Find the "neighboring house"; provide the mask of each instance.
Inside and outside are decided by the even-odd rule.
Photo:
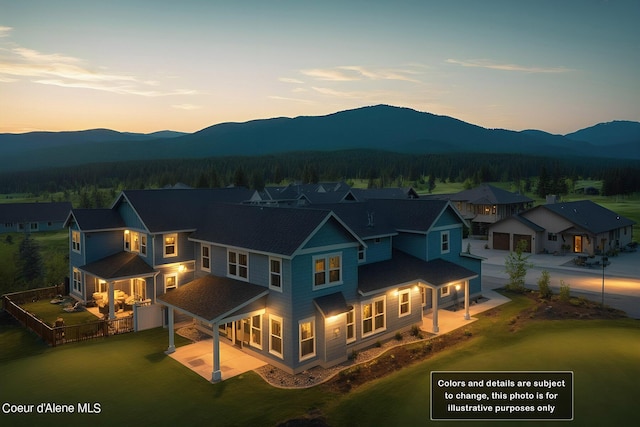
[[[169,351],[174,351],[173,335],[177,317],[193,319],[197,328],[213,336],[213,382],[221,379],[219,344],[222,339],[243,348],[248,353],[293,374],[317,366],[330,366],[345,361],[350,353],[422,324],[424,313],[431,313],[433,331],[438,332],[438,309],[459,302],[467,319],[470,300],[481,295],[481,258],[462,252],[463,220],[448,201],[417,199],[356,201],[301,207],[255,205],[248,203],[254,194],[241,189],[219,190],[164,190],[124,191],[110,209],[74,210],[67,221],[70,231],[70,271],[73,276],[72,295],[81,300],[106,299],[108,317],[128,305],[152,307],[169,330]]]
[[[19,232],[33,232],[63,230],[65,221],[72,208],[71,202],[38,202],[36,203],[4,203],[0,204],[0,233]]]
[[[527,252],[546,252],[551,253],[570,252],[592,256],[598,254],[620,249],[632,242],[633,226],[635,222],[597,204],[589,200],[571,202],[549,203],[535,207],[510,218],[505,219],[492,225],[489,232],[489,242],[492,249],[514,250],[521,239],[527,243]]]
[[[519,213],[531,207],[533,203],[533,199],[527,197],[517,193],[513,193],[493,186],[488,184],[482,184],[475,188],[459,192],[448,197],[460,212],[463,217],[471,223],[470,235],[486,236],[490,225],[503,219]]]

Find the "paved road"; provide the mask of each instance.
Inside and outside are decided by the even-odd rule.
[[[573,255],[561,257],[537,254],[530,256],[529,261],[534,265],[528,271],[525,281],[527,288],[538,289],[537,281],[544,269],[550,273],[551,285],[554,292],[558,293],[561,281],[571,286],[571,295],[584,297],[599,302],[602,298],[603,271],[601,267],[586,268],[573,266],[571,262]],[[631,318],[640,319],[640,252],[624,253],[610,259],[611,263],[604,269],[604,304],[625,311]],[[482,280],[484,288],[494,288],[503,286],[507,281],[507,275],[504,269],[504,261],[508,253],[504,251],[496,251],[484,249],[484,242],[469,240],[472,248],[472,253],[487,258],[483,261]],[[466,248],[466,241],[463,247]]]

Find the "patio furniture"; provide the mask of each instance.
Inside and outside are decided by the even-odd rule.
[[[65,299],[62,295],[58,294],[60,295],[56,295],[50,302],[52,304],[59,304],[65,301]]]
[[[84,307],[82,305],[78,300],[73,306],[64,307],[63,310],[68,313],[71,313],[83,310]]]

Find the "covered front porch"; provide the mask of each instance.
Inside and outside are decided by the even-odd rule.
[[[158,297],[158,302],[168,308],[168,321],[169,343],[166,353],[173,354],[180,350],[181,355],[174,357],[190,369],[194,364],[200,366],[197,373],[208,371],[207,378],[214,383],[234,375],[236,363],[223,365],[223,360],[232,360],[239,352],[252,359],[256,359],[239,350],[245,344],[262,349],[261,319],[266,310],[266,296],[269,292],[267,288],[232,279],[208,275],[195,280]],[[212,337],[190,350],[175,349],[174,334],[176,329],[175,312],[191,316],[199,327]],[[203,346],[208,346],[209,350],[204,353],[210,362],[203,361]],[[242,356],[241,360],[245,360],[253,365],[253,361]],[[255,331],[254,318],[258,319],[256,323],[259,329]],[[228,337],[221,340],[221,333]],[[235,343],[239,347],[233,349]],[[231,333],[227,332],[231,326]]]

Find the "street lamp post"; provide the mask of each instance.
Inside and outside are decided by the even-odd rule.
[[[604,311],[604,290],[605,272],[605,268],[608,263],[608,257],[603,255],[602,258],[602,292],[601,303],[601,307]]]

